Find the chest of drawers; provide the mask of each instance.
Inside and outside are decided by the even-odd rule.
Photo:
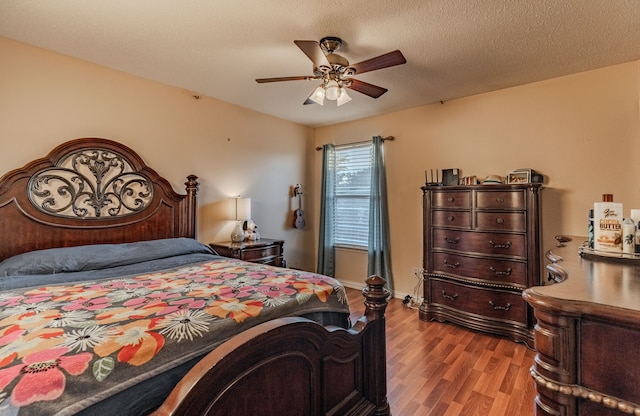
[[[424,226],[423,257],[424,279],[424,300],[420,308],[420,319],[429,320],[449,321],[474,329],[505,336],[533,347],[533,318],[531,309],[522,298],[522,290],[541,283],[540,262],[540,235],[539,202],[540,184],[519,185],[435,186],[423,187],[423,216]]]

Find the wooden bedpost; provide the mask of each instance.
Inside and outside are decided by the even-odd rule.
[[[182,207],[183,211],[182,213],[183,223],[180,225],[182,229],[179,235],[186,237],[195,238],[196,230],[196,223],[197,195],[199,184],[197,180],[199,178],[195,175],[188,175],[185,184],[187,194]]]
[[[365,378],[368,385],[367,390],[370,394],[369,400],[377,406],[374,415],[381,416],[390,416],[391,412],[387,397],[386,358],[386,332],[385,313],[390,293],[384,286],[387,282],[384,278],[374,275],[365,280],[367,285],[362,292],[365,299],[365,318],[368,324],[373,326],[372,331],[368,331],[365,345],[367,361],[367,372],[370,377]]]

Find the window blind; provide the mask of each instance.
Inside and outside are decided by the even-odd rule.
[[[335,245],[367,247],[368,241],[369,204],[371,180],[372,150],[372,143],[365,143],[341,146],[336,146],[336,169],[335,194]]]

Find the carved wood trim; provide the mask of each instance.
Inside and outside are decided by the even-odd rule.
[[[516,283],[499,283],[488,281],[484,281],[480,279],[466,279],[459,276],[445,274],[437,272],[431,272],[427,274],[431,277],[448,279],[449,280],[467,284],[471,284],[477,286],[489,288],[509,290],[515,293],[521,293],[525,287]]]
[[[564,396],[583,399],[595,403],[601,404],[605,407],[618,410],[627,414],[640,415],[640,405],[628,401],[622,400],[616,397],[604,394],[580,385],[563,383],[546,378],[536,371],[535,368],[531,368],[530,373],[536,384],[541,387]]]
[[[145,176],[134,171],[132,163],[121,153],[97,146],[92,148],[81,149],[66,155],[56,162],[54,166],[43,169],[30,178],[27,189],[28,198],[37,209],[49,215],[71,218],[95,219],[106,216],[119,217],[134,214],[145,209],[153,199],[154,189],[152,182]]]
[[[117,243],[179,237],[195,238],[196,228],[196,199],[198,188],[197,176],[191,175],[187,178],[185,195],[175,192],[170,183],[153,169],[147,166],[138,154],[123,144],[104,138],[82,138],[66,142],[56,147],[45,157],[31,161],[22,167],[11,171],[0,177],[0,234],[13,236],[0,242],[0,260],[22,253],[35,250],[92,244]],[[96,155],[96,161],[107,163],[114,155],[119,155],[130,164],[131,172],[145,180],[152,191],[144,199],[144,209],[136,209],[114,215],[104,211],[100,206],[105,199],[105,190],[92,203],[81,206],[90,210],[93,203],[99,212],[99,216],[82,213],[78,216],[69,207],[70,213],[63,215],[56,211],[67,204],[62,200],[70,193],[81,193],[96,185],[88,185],[77,175],[71,174],[67,185],[60,186],[60,180],[49,192],[59,200],[52,209],[41,209],[42,203],[50,197],[45,192],[41,200],[29,195],[29,189],[39,189],[39,181],[34,178],[53,169],[69,169],[68,158],[72,155],[95,151],[96,148],[106,156],[106,160]],[[145,186],[131,191],[133,200],[148,192]],[[130,193],[128,187],[115,186],[119,192]],[[85,169],[83,176],[94,176]],[[85,183],[80,191],[76,183]]]

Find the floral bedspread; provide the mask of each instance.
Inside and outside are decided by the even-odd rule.
[[[234,334],[258,323],[278,317],[322,311],[348,312],[346,295],[340,283],[328,277],[305,272],[222,259],[141,275],[27,289],[23,292],[0,292],[0,414],[73,414],[91,404],[204,353]]]

